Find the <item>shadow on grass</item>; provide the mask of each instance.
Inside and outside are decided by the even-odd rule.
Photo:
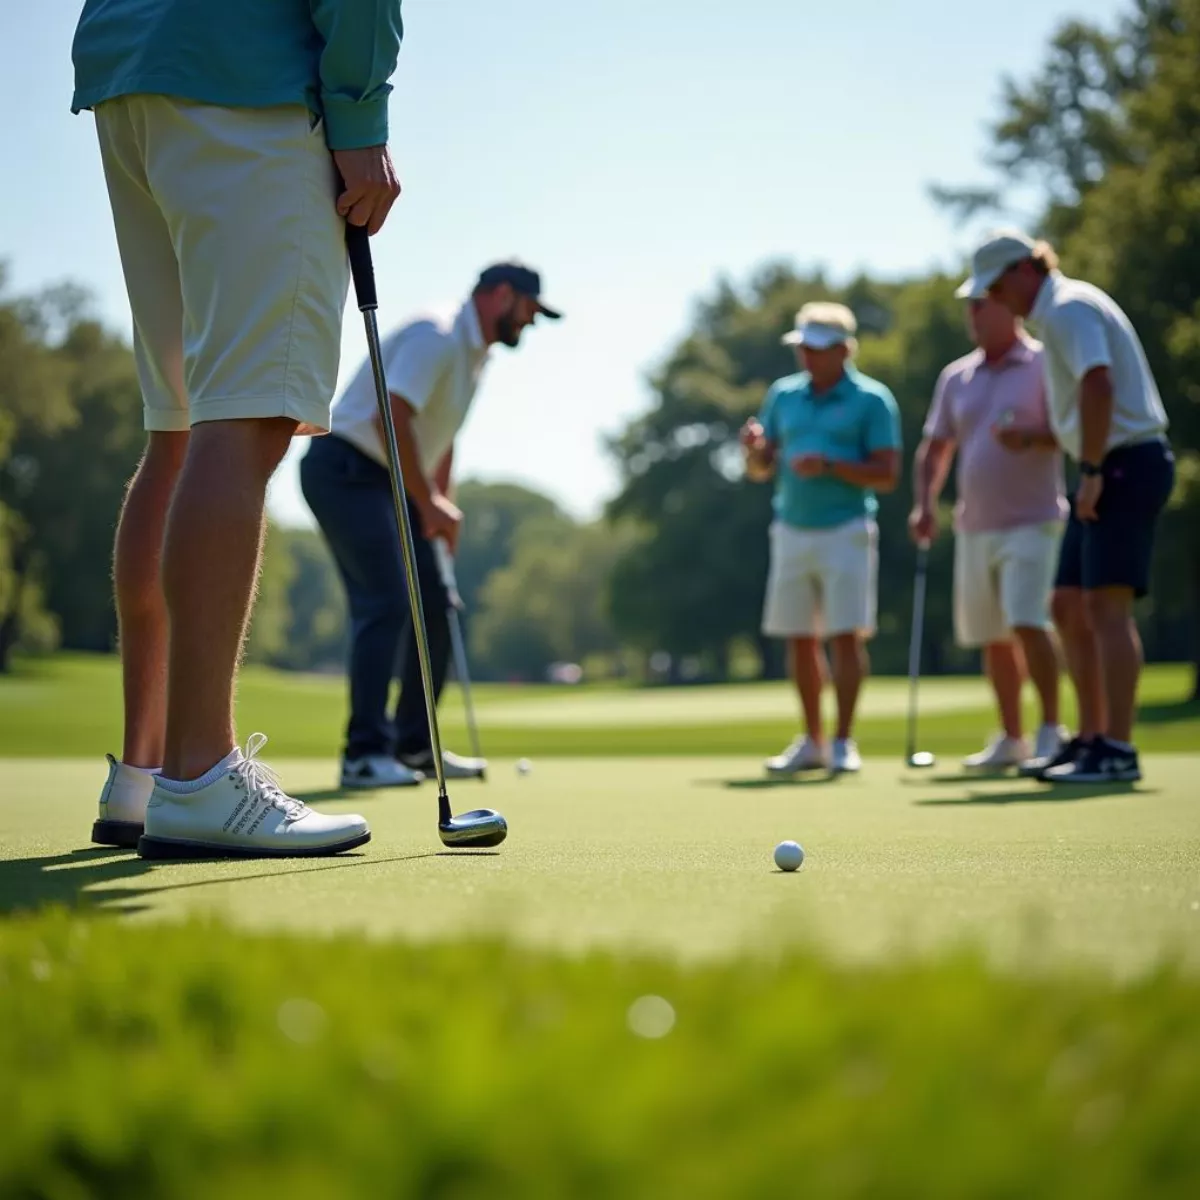
[[[97,913],[124,915],[145,911],[151,906],[137,902],[159,893],[225,884],[237,884],[285,876],[413,861],[453,853],[433,850],[381,858],[362,853],[338,855],[334,860],[309,858],[304,865],[282,866],[298,860],[216,856],[182,858],[176,861],[146,861],[133,852],[106,848],[89,848],[53,856],[0,860],[0,916],[36,911],[44,907],[62,905],[80,914]],[[223,865],[251,862],[280,862],[280,868],[248,874],[227,873],[173,883],[164,881],[174,868],[201,865]],[[125,882],[144,878],[149,886],[127,887]]]
[[[762,776],[750,778],[701,779],[693,781],[695,786],[716,787],[739,790],[785,789],[827,784],[837,781],[840,776],[832,772],[814,772],[785,778]]]
[[[1023,803],[1053,804],[1122,795],[1134,795],[1141,796],[1157,794],[1158,789],[1139,788],[1135,783],[1110,783],[1112,784],[1040,786],[1004,792],[987,792],[969,793],[965,796],[943,798],[937,797],[915,800],[914,804],[919,806],[942,807],[992,805],[1005,805]]]
[[[906,786],[955,786],[965,784],[1009,780],[1016,781],[1021,778],[1013,769],[988,771],[980,770],[972,771],[966,770],[955,773],[910,773],[903,776],[901,782]],[[1028,782],[1036,782],[1030,776]]]

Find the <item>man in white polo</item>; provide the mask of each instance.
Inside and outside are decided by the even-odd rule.
[[[958,644],[982,650],[985,670],[994,690],[1003,729],[984,750],[963,760],[967,769],[1000,770],[1021,766],[1032,757],[1044,761],[1058,756],[1065,732],[1059,725],[1059,654],[1050,633],[1050,599],[1066,513],[1061,451],[1049,426],[1041,346],[1024,332],[1020,321],[995,300],[975,295],[967,297],[968,324],[977,349],[946,367],[939,378],[914,465],[914,506],[909,522],[914,541],[928,543],[938,534],[937,501],[957,453],[955,526],[954,621]],[[1041,703],[1042,719],[1032,750],[1023,733],[1021,690],[1027,670]]]
[[[1044,344],[1051,423],[1061,447],[1078,463],[1080,476],[1060,554],[1053,608],[1079,700],[1080,730],[1056,759],[1042,766],[1041,778],[1054,783],[1133,782],[1141,777],[1138,755],[1132,741],[1142,652],[1133,610],[1135,600],[1148,593],[1155,528],[1174,486],[1175,462],[1166,435],[1168,420],[1141,343],[1124,311],[1101,289],[1061,274],[1053,247],[1012,230],[997,232],[974,252],[972,276],[959,288],[962,295],[989,294],[1018,317],[1029,318]]]
[[[762,625],[766,635],[787,638],[806,731],[765,766],[770,774],[789,775],[805,770],[829,768],[839,772],[861,770],[861,759],[852,733],[860,690],[869,668],[865,641],[875,633],[877,572],[876,492],[894,490],[899,476],[901,442],[898,406],[888,388],[854,369],[856,320],[849,309],[839,304],[817,303],[804,306],[784,342],[795,347],[802,372],[776,381],[768,391],[759,415],[746,423],[741,435],[748,475],[753,480],[775,479],[775,517],[770,530],[770,563]],[[824,736],[820,698],[826,676],[824,640],[830,643],[838,725],[831,749]]]
[[[342,787],[364,789],[415,784],[434,767],[414,626],[408,605],[403,561],[371,368],[367,360],[334,406],[330,436],[314,440],[300,467],[301,488],[332,552],[346,590],[351,622],[349,673],[350,712],[341,766]],[[519,262],[502,262],[483,270],[471,295],[453,317],[421,316],[405,324],[384,341],[382,350],[414,540],[414,547],[437,700],[446,679],[450,647],[446,592],[437,567],[433,541],[440,537],[454,550],[462,515],[450,497],[454,440],[467,415],[493,343],[517,347],[523,330],[540,315],[555,320],[562,315],[540,300],[540,275]],[[451,778],[481,777],[487,763],[443,751],[444,772]],[[389,714],[389,694],[398,669],[401,686],[394,712]]]

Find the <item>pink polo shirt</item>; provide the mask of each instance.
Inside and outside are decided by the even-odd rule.
[[[1036,449],[1020,452],[1008,451],[996,438],[993,431],[1011,410],[1017,428],[1049,430],[1049,420],[1041,344],[1025,335],[998,363],[988,364],[980,349],[947,366],[940,375],[924,429],[925,437],[953,440],[957,445],[957,501],[954,527],[962,533],[991,532],[1062,519],[1067,515],[1061,452]]]

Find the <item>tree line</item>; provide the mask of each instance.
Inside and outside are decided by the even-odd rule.
[[[861,323],[859,366],[891,387],[901,409],[906,458],[910,460],[940,368],[969,348],[954,275],[885,280],[865,275],[842,284],[782,261],[763,264],[744,281],[721,280],[696,304],[690,330],[652,375],[652,405],[609,440],[621,482],[599,521],[576,522],[546,497],[518,485],[464,482],[457,497],[466,517],[457,571],[468,609],[473,671],[483,679],[541,679],[554,662],[584,662],[600,670],[712,679],[782,672],[780,648],[757,634],[767,557],[770,488],[743,479],[736,432],[772,380],[795,369],[781,336],[804,301],[828,298],[848,303]],[[1056,242],[1065,270],[1104,286],[1126,308],[1143,339],[1170,414],[1180,478],[1160,535],[1154,600],[1139,613],[1149,658],[1195,661],[1200,654],[1200,182],[1200,0],[1137,0],[1113,29],[1070,20],[1059,28],[1032,78],[1005,81],[1000,111],[988,134],[983,183],[932,185],[932,198],[954,221],[1006,216],[1013,196],[1041,195],[1042,215],[1031,230]],[[110,652],[115,640],[109,557],[121,492],[142,448],[141,405],[131,351],[90,315],[86,294],[71,286],[22,297],[6,292],[0,271],[0,671],[19,653],[68,648]],[[336,574],[319,535],[307,529],[271,529],[248,657],[288,669],[340,669],[345,646],[345,610]],[[908,471],[900,490],[881,499],[880,627],[873,654],[877,671],[904,670],[914,557],[905,528],[912,482]],[[973,668],[976,659],[953,646],[950,605],[952,544],[944,537],[935,544],[930,579],[927,666],[935,672]]]

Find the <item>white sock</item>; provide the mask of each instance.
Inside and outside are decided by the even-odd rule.
[[[128,769],[134,771],[150,776],[156,777],[161,775],[161,767],[151,768],[132,766],[128,764],[122,764]]]
[[[236,748],[196,780],[187,781],[171,780],[159,775],[158,786],[169,792],[176,794],[188,794],[196,792],[214,783],[227,771],[243,759],[241,749]]]

